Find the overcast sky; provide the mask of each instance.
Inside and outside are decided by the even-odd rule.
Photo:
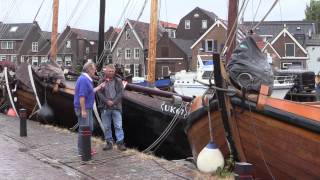
[[[28,22],[32,22],[35,17],[42,29],[51,31],[52,7],[52,0],[4,0],[0,0],[0,21],[7,23]],[[60,33],[67,25],[74,27],[96,31],[98,31],[99,11],[99,0],[60,0],[59,19],[59,29]],[[197,6],[213,12],[223,19],[227,19],[227,12],[228,0],[159,0],[160,19],[178,24],[180,19]],[[135,20],[138,18],[139,13],[143,6],[145,0],[106,0],[106,27],[113,26],[121,27],[125,19],[128,18]],[[287,20],[301,20],[305,18],[304,11],[307,4],[309,4],[310,0],[279,0],[279,2],[267,19],[276,21]],[[249,0],[244,16],[245,20],[260,20],[271,6],[274,0]],[[150,0],[147,0],[146,6],[140,19],[142,21],[149,22],[150,6]],[[44,2],[36,18],[36,14],[40,6],[43,1]],[[129,3],[127,10],[123,13],[125,5]],[[239,0],[241,5],[243,0]],[[122,12],[124,15],[121,17]]]

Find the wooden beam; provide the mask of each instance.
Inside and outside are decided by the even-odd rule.
[[[157,29],[158,21],[158,0],[152,0],[151,3],[151,13],[149,31],[149,39],[148,62],[148,73],[147,80],[149,84],[153,85],[155,81],[155,74],[156,56],[156,49],[157,37],[157,33],[158,27]]]
[[[57,52],[57,41],[58,25],[58,21],[59,5],[59,0],[54,0],[53,3],[53,18],[52,25],[51,42],[50,58],[53,62],[54,61],[56,60]]]

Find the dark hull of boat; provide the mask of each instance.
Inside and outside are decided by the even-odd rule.
[[[22,108],[26,109],[28,117],[37,109],[35,109],[37,105],[36,104],[36,100],[32,91],[31,90],[27,90],[23,88],[19,87],[16,92],[17,100],[18,102],[16,103],[17,109]],[[36,120],[36,116],[32,116],[32,119],[35,120]]]
[[[168,99],[160,99],[135,92],[125,91],[123,99],[123,125],[125,133],[125,138],[126,144],[130,147],[134,147],[143,150],[153,143],[163,132],[167,127],[174,117],[174,115],[169,113],[164,112],[161,110],[161,106],[165,101],[168,102]],[[188,157],[192,155],[186,135],[183,128],[183,123],[185,123],[185,119],[180,117],[177,124],[168,137],[159,148],[156,152],[156,155],[163,156],[168,159],[180,159]]]
[[[33,72],[35,86],[39,97],[39,99],[42,105],[45,103],[45,100],[54,113],[54,121],[49,123],[63,127],[71,128],[77,124],[77,118],[74,112],[73,103],[73,93],[74,93],[72,89],[63,88],[59,88],[58,91],[54,91],[52,85],[50,84],[45,83],[34,73]]]
[[[237,136],[240,137],[240,144],[246,161],[253,164],[254,168],[254,178],[265,179],[272,179],[271,174],[277,179],[318,179],[320,166],[320,114],[318,119],[308,119],[275,109],[269,107],[262,111],[257,111],[254,103],[247,104],[247,107],[240,107],[241,102],[238,98],[231,100],[234,106],[233,123],[237,126],[238,132]],[[186,130],[191,147],[195,158],[203,147],[204,147],[209,139],[209,135],[208,130],[204,132],[208,127],[208,119],[205,113],[201,113],[197,116],[190,116]],[[221,122],[220,113],[213,107],[211,112],[214,129],[213,132],[217,143],[222,150],[224,155],[228,154],[228,150],[224,138],[224,130]],[[194,111],[199,113],[201,109]]]

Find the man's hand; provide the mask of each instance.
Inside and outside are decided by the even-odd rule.
[[[87,119],[87,115],[88,117],[87,112],[86,110],[85,110],[81,110],[81,114],[82,118]]]
[[[113,106],[113,102],[111,100],[107,100],[107,104],[109,107]]]

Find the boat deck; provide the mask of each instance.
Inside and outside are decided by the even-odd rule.
[[[122,153],[116,149],[108,151],[102,151],[103,143],[100,139],[94,137],[92,146],[97,149],[97,153],[92,160],[84,163],[77,155],[77,150],[76,146],[77,140],[77,134],[67,130],[47,125],[42,125],[37,122],[27,120],[28,137],[19,137],[19,119],[0,114],[0,146],[1,150],[0,157],[0,176],[10,179],[14,179],[22,177],[33,179],[110,179],[118,178],[125,179],[206,179],[215,177],[201,174],[190,164],[184,161],[169,161],[152,156],[143,154],[135,150],[130,149]]]

